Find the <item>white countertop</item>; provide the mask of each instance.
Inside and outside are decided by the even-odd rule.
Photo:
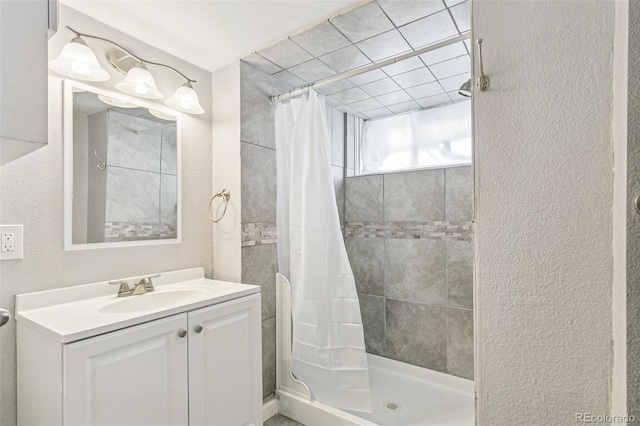
[[[112,286],[105,282],[94,283],[20,295],[16,295],[16,321],[43,332],[61,343],[68,343],[142,323],[261,292],[259,286],[205,279],[203,267],[184,270],[162,273],[162,276],[153,280],[155,291],[147,294],[117,298],[118,286]],[[111,280],[113,281],[126,280],[132,288],[142,276]],[[162,301],[160,307],[151,307],[156,300]],[[133,306],[135,310],[127,311],[127,306]],[[120,313],[121,306],[126,308]],[[136,306],[144,306],[138,310]]]

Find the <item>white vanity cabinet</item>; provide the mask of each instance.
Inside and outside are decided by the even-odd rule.
[[[102,316],[78,318],[92,327],[89,334],[76,324],[77,334],[63,329],[71,323],[64,317],[52,322],[79,301],[42,309],[35,304],[26,310],[17,309],[18,331],[18,425],[98,425],[139,426],[186,425],[237,426],[262,424],[261,322],[260,293],[255,286],[204,280],[229,285],[220,303],[198,302],[177,313],[172,308],[151,319],[141,316],[136,323],[104,332],[104,326],[95,327]],[[145,295],[126,298],[104,297],[83,303],[98,311],[124,300],[123,308],[142,299]],[[49,328],[38,327],[47,322],[45,318],[50,318]],[[171,295],[177,292],[173,289],[166,292]],[[149,300],[161,293],[161,288]],[[231,285],[240,289],[232,292]]]

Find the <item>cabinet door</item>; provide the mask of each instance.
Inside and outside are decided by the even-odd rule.
[[[64,425],[136,425],[188,425],[188,408],[187,337],[181,338],[178,333],[187,329],[187,314],[181,314],[132,327],[64,346]]]
[[[188,313],[189,333],[189,413],[191,426],[225,426],[262,425],[262,412],[260,294],[255,294],[244,298]]]

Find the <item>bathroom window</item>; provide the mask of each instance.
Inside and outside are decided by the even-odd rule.
[[[471,124],[471,101],[465,101],[406,114],[375,120],[368,120],[364,123],[358,145],[359,157],[357,174],[368,174],[415,169],[445,167],[461,165],[470,165],[472,161]]]

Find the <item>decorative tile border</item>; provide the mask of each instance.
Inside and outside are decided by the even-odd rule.
[[[344,238],[371,238],[394,239],[427,239],[450,240],[460,240],[467,241],[471,239],[473,232],[473,222],[459,222],[431,221],[429,222],[347,222],[343,229]],[[242,247],[246,247],[267,244],[273,244],[277,243],[276,226],[268,223],[242,223]]]
[[[360,238],[406,239],[428,239],[451,240],[470,240],[473,233],[473,226],[472,222],[460,222],[430,221],[428,222],[347,222],[345,232],[345,237]]]
[[[117,222],[107,221],[105,224],[105,242],[139,240],[162,239],[177,238],[177,233],[175,225],[160,223],[130,222]]]
[[[276,225],[268,223],[242,223],[241,232],[241,246],[245,247],[268,244],[276,244],[277,240],[276,233]]]

